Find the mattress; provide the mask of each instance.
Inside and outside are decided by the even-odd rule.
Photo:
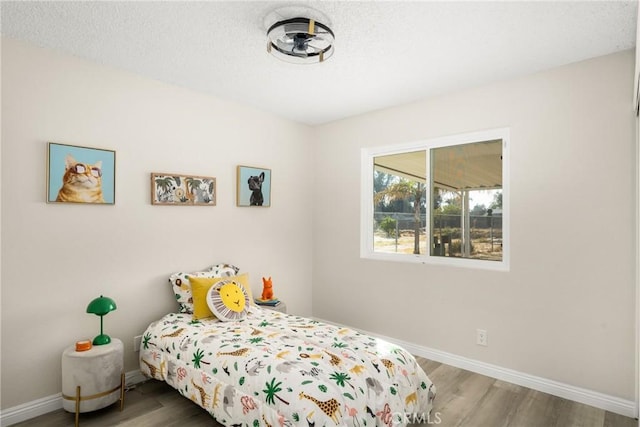
[[[388,426],[428,420],[435,395],[435,387],[412,355],[400,347],[351,329],[328,324],[311,319],[255,307],[243,321],[223,322],[216,319],[193,320],[191,314],[171,313],[149,325],[144,333],[140,353],[140,369],[147,377],[164,381],[210,413],[217,421],[226,426]]]

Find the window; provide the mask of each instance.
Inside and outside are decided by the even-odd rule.
[[[361,256],[366,258],[444,264],[503,270],[508,269],[508,169],[507,165],[508,129],[498,129],[389,147],[362,149],[362,203]]]

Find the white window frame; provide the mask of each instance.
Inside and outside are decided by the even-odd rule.
[[[510,233],[509,160],[510,128],[500,128],[469,133],[447,136],[413,142],[381,147],[361,148],[361,234],[360,258],[386,261],[409,262],[502,271],[509,271],[510,259]],[[421,150],[426,150],[427,197],[430,204],[430,194],[432,186],[432,180],[430,168],[430,161],[431,149],[485,141],[502,140],[502,228],[503,250],[501,261],[496,261],[451,257],[433,256],[428,250],[426,254],[403,254],[375,252],[374,247],[373,182],[374,170],[373,159],[377,157]],[[426,211],[426,224],[431,224],[431,216],[432,210],[428,207]]]

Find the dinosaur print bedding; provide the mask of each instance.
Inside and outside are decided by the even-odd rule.
[[[406,350],[382,340],[358,332],[309,319],[256,307],[245,319],[233,322],[222,322],[216,319],[193,320],[189,313],[170,313],[150,325],[144,333],[140,354],[140,369],[146,376],[164,381],[206,410],[222,425],[230,426],[399,426],[414,421],[428,419],[435,393],[435,387],[413,357]]]

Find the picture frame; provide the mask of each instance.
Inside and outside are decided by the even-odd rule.
[[[238,207],[271,207],[271,202],[272,180],[271,170],[265,168],[239,165],[237,168],[237,195],[236,199]]]
[[[115,204],[115,172],[116,152],[112,150],[50,142],[47,146],[47,164],[46,203],[102,204],[111,205]]]
[[[189,206],[216,206],[217,199],[216,178],[207,176],[190,175],[171,173],[151,173],[151,204],[156,205]]]

